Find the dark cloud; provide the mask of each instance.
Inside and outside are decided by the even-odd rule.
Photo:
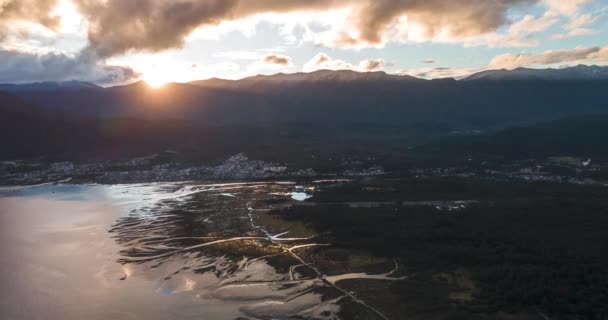
[[[88,36],[91,48],[95,50],[102,58],[134,50],[159,51],[170,48],[181,47],[186,36],[199,26],[208,25],[216,25],[223,21],[240,19],[257,13],[268,12],[286,12],[294,10],[317,10],[326,8],[340,1],[326,0],[284,0],[280,1],[268,0],[257,1],[245,0],[110,0],[103,2],[96,0],[76,0],[81,12],[87,17],[89,25]]]
[[[0,39],[6,35],[4,33],[12,21],[19,20],[23,20],[32,21],[53,29],[59,24],[59,18],[55,16],[51,13],[57,2],[56,0],[4,0],[0,2]]]
[[[433,59],[427,59],[423,61],[423,63],[428,64],[433,64],[437,62]]]
[[[183,38],[201,24],[218,24],[224,16],[229,15],[236,1],[232,0],[202,1],[142,0],[110,0],[103,2],[92,0],[77,0],[81,12],[87,17],[89,25],[88,34],[90,47],[102,57],[106,57],[127,52],[133,49],[137,50],[158,51],[170,48],[179,47],[183,44]]]
[[[277,55],[271,54],[264,57],[263,62],[270,64],[281,65],[285,66],[290,64],[292,62],[291,61],[290,57],[282,55]]]
[[[86,51],[74,56],[56,53],[40,54],[28,53],[19,51],[5,50],[0,50],[0,83],[8,82],[13,83],[44,81],[59,81],[76,80],[96,82],[102,84],[121,83],[133,80],[139,76],[135,71],[127,67],[106,65],[98,60],[95,55]]]

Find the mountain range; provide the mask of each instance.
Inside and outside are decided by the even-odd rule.
[[[234,81],[215,79],[185,83],[172,83],[155,90],[143,82],[106,88],[83,82],[0,85],[0,110],[4,126],[0,130],[0,139],[5,147],[0,152],[0,159],[55,154],[68,155],[76,151],[99,155],[144,152],[167,147],[194,150],[214,150],[220,153],[269,150],[309,150],[383,152],[388,153],[430,143],[458,132],[496,132],[509,127],[526,125],[573,116],[608,113],[608,81],[599,76],[606,67],[578,67],[561,69],[563,74],[586,74],[594,77],[554,77],[555,71],[522,69],[481,73],[460,81],[452,79],[426,80],[377,72],[329,71],[252,77]],[[529,74],[548,74],[550,78],[529,77]]]

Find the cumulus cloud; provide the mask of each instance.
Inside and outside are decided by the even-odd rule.
[[[291,58],[287,56],[283,55],[280,55],[270,54],[266,56],[265,56],[263,60],[264,63],[271,64],[275,65],[286,66],[291,64]]]
[[[504,54],[494,57],[489,64],[488,68],[493,69],[512,69],[520,67],[557,64],[562,63],[570,63],[574,62],[581,63],[587,63],[608,62],[608,46],[606,47],[580,47],[572,49],[548,51],[538,54]]]
[[[61,53],[45,53],[41,54],[9,50],[0,50],[0,82],[22,83],[26,82],[47,81],[62,81],[73,80],[90,81],[102,84],[123,83],[135,79],[139,76],[135,71],[128,67],[107,65],[98,61],[93,54],[84,52],[76,55],[69,55]]]

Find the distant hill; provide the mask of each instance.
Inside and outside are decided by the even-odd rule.
[[[520,68],[512,70],[503,69],[499,70],[489,70],[480,72],[467,77],[463,79],[464,81],[483,80],[491,80],[496,81],[503,80],[550,80],[554,81],[599,80],[608,80],[608,66],[595,66],[579,65],[579,66],[557,69],[542,69]]]

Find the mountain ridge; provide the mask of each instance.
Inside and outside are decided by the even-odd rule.
[[[476,73],[462,79],[461,81],[471,81],[486,80],[497,81],[530,80],[568,81],[593,80],[608,80],[608,66],[586,65],[578,65],[573,67],[561,68],[552,68],[540,69],[526,68],[522,67],[510,70],[509,69],[487,70]]]
[[[311,82],[333,82],[384,81],[427,81],[427,80],[405,75],[400,75],[390,74],[383,71],[367,72],[359,72],[351,70],[319,70],[311,72],[280,73],[269,75],[257,75],[236,80],[232,80],[217,78],[213,78],[205,80],[197,80],[186,83],[204,87],[249,87],[261,83],[276,83],[283,82],[288,83]]]
[[[81,89],[97,90],[104,89],[100,86],[91,82],[81,81],[71,80],[73,81],[54,81],[34,82],[21,84],[5,83],[0,83],[0,91],[16,92],[19,91],[45,91],[68,90],[83,90]]]
[[[608,66],[588,65],[582,65],[572,66],[574,67],[537,69],[522,67],[514,69],[491,69],[478,72],[458,79],[450,77],[431,79],[418,78],[414,76],[388,73],[384,71],[362,72],[351,70],[318,70],[310,72],[282,73],[267,75],[262,74],[234,80],[215,77],[207,79],[184,82],[174,82],[166,83],[163,87],[176,84],[187,85],[210,88],[217,88],[238,89],[272,84],[287,85],[305,82],[388,82],[392,81],[404,82],[458,81],[462,82],[483,80],[490,81],[537,80],[566,81],[597,80],[608,80]],[[75,90],[98,90],[137,87],[150,87],[143,79],[130,83],[104,87],[90,82],[73,80],[71,81],[55,82],[51,81],[24,83],[0,83],[0,91],[16,93],[29,91],[36,92],[66,91]]]

